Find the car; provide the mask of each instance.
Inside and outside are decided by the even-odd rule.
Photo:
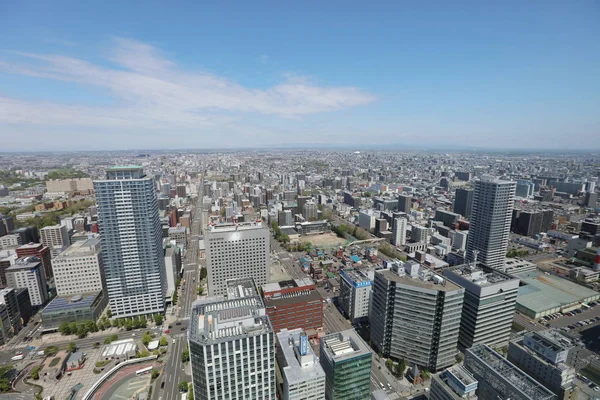
[[[172,327],[172,325],[168,325],[168,328],[171,329]]]
[[[600,391],[600,386],[597,386],[592,389],[597,392]]]
[[[176,325],[181,325],[181,322],[176,322]]]
[[[186,329],[186,327],[181,327],[181,331],[185,331]]]
[[[169,334],[170,333],[170,329],[169,331],[168,329],[164,331],[165,334]]]
[[[172,344],[175,344],[176,343],[176,339],[173,339]]]
[[[164,389],[165,383],[165,382],[164,380],[161,384],[160,388],[163,389]]]

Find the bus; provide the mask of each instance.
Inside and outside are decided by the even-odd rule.
[[[25,356],[21,353],[18,353],[10,359],[13,361],[18,361],[23,359],[24,357]]]
[[[136,371],[136,375],[140,375],[147,374],[151,372],[153,368],[154,367],[150,366]]]

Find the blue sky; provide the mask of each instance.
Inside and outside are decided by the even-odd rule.
[[[91,150],[145,148],[260,147],[299,144],[392,144],[409,147],[544,148],[599,148],[600,126],[600,2],[589,1],[425,2],[396,1],[384,2],[331,1],[283,2],[229,2],[227,6],[200,2],[106,1],[96,4],[72,1],[36,2],[20,1],[0,3],[0,150]]]

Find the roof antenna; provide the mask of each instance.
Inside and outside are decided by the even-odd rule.
[[[472,251],[473,257],[473,263],[471,269],[472,270],[474,270],[475,269],[477,265],[477,261],[478,255],[480,251],[478,250],[474,250]]]

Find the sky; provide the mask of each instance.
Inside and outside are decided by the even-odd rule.
[[[397,148],[566,149],[599,149],[600,142],[600,1],[388,1],[241,1],[219,2],[193,1],[0,1],[0,151],[243,148],[294,146],[354,146],[393,145]]]

